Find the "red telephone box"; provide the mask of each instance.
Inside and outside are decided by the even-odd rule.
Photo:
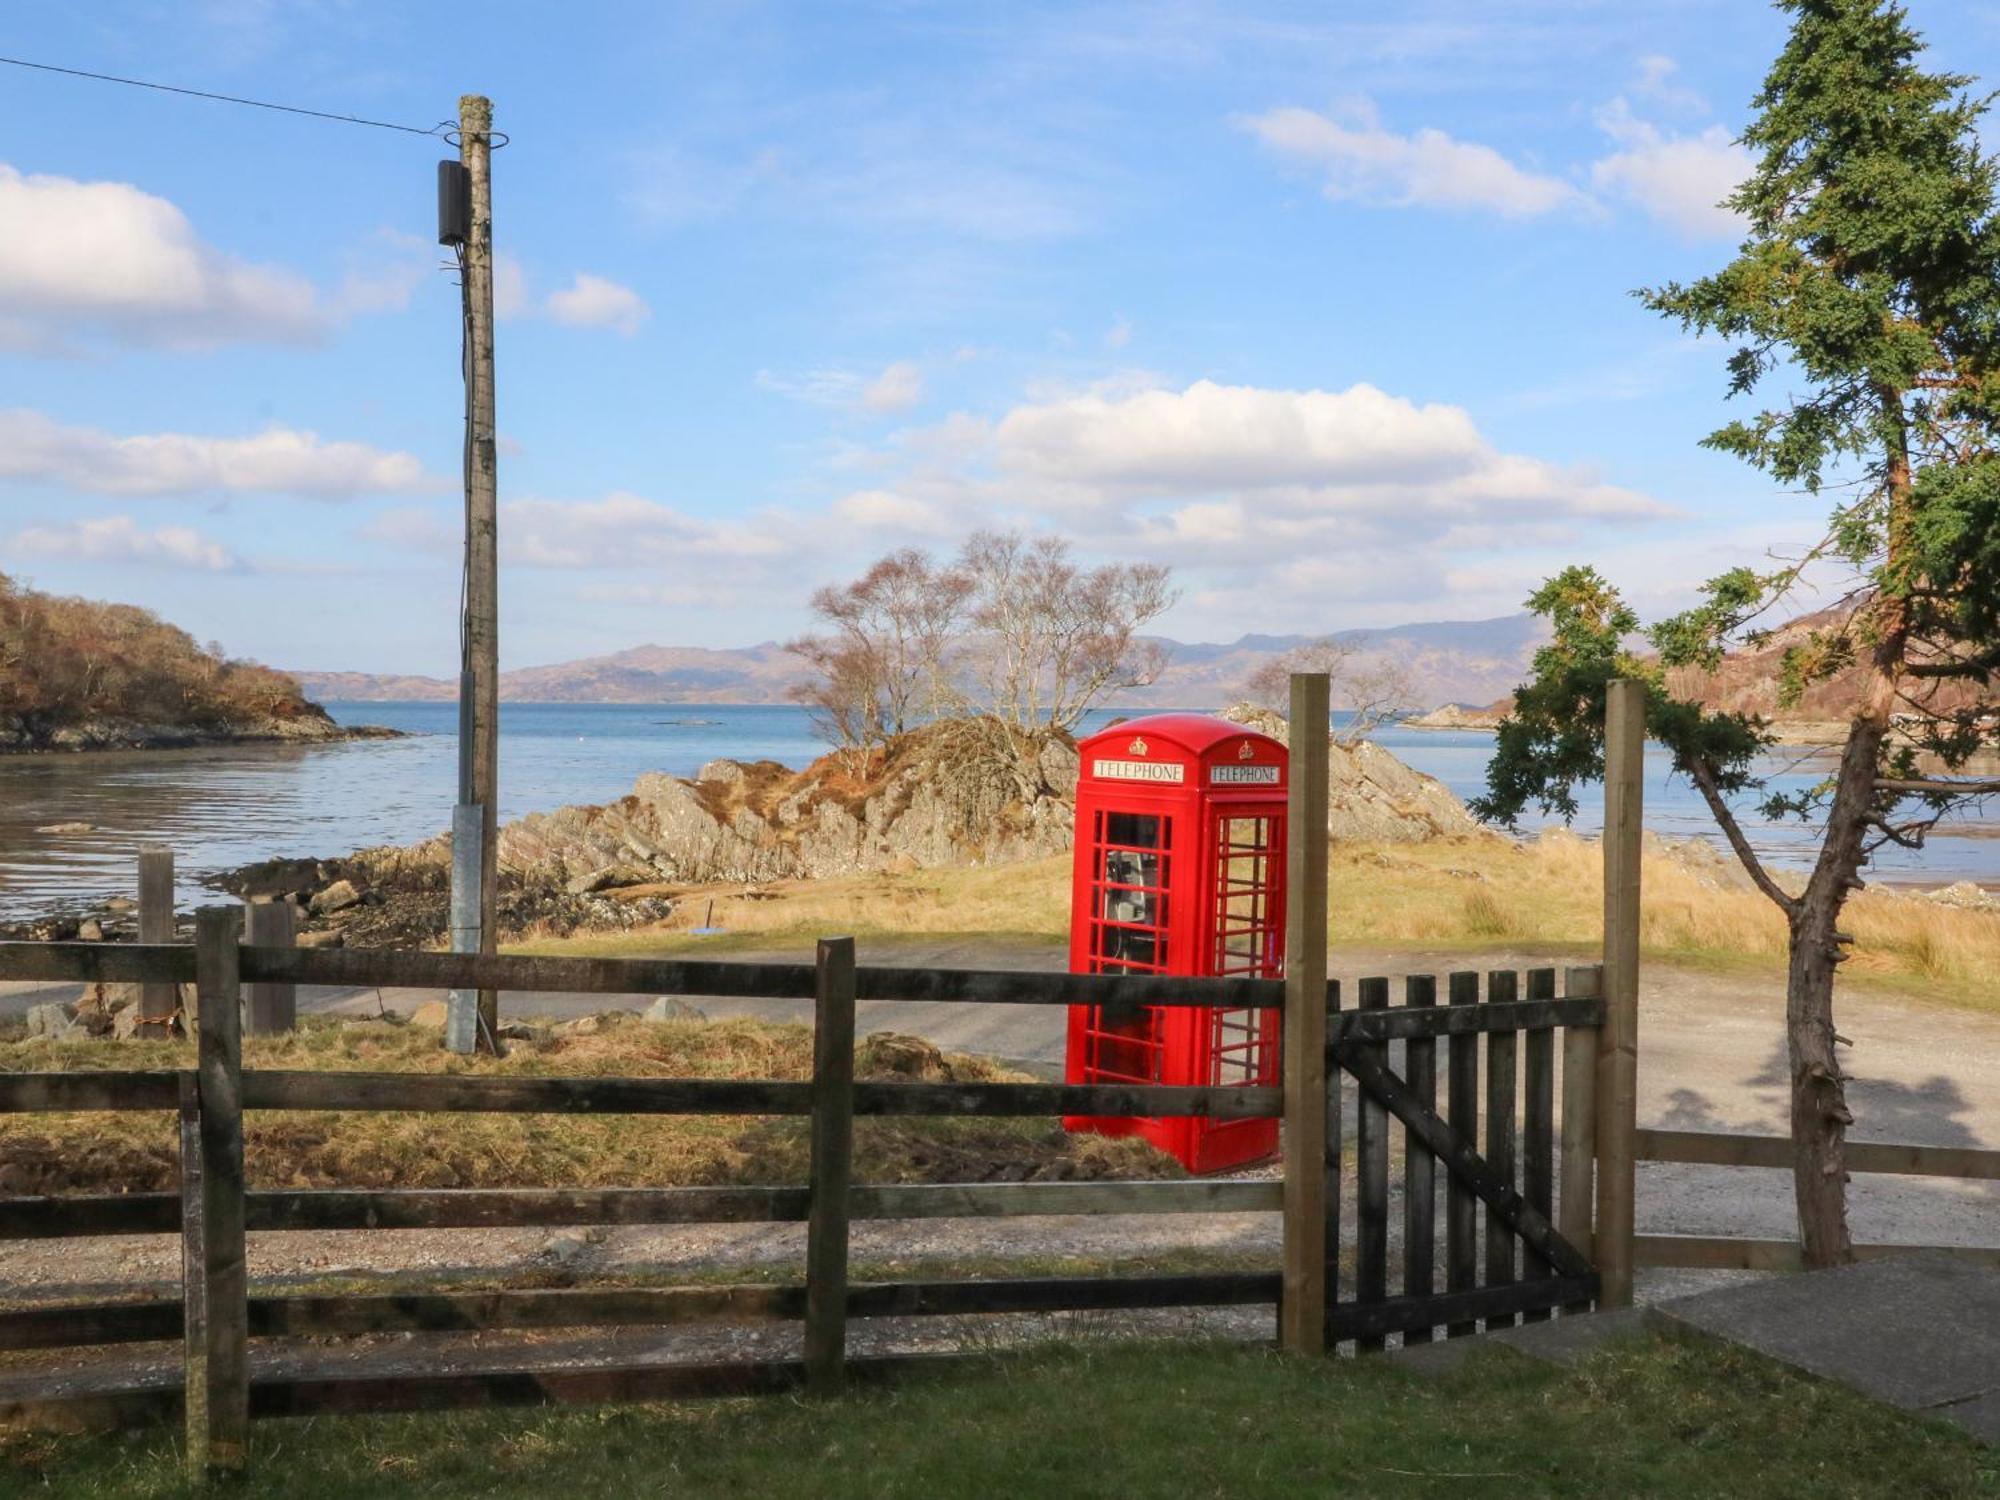
[[[1287,750],[1280,742],[1227,720],[1192,714],[1163,714],[1125,722],[1081,741],[1077,795],[1070,959],[1071,972],[1278,977],[1282,974]],[[1279,1080],[1279,1012],[1269,1009],[1073,1006],[1069,1016],[1066,1077],[1070,1083],[1131,1083],[1202,1086],[1275,1085]],[[1277,1120],[1067,1118],[1068,1129],[1143,1136],[1199,1174],[1269,1158],[1279,1149]]]

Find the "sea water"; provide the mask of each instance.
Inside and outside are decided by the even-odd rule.
[[[313,746],[232,746],[181,750],[0,757],[0,919],[20,919],[132,892],[137,847],[157,841],[175,849],[183,902],[205,899],[205,878],[265,858],[338,855],[369,845],[415,842],[448,827],[456,782],[456,707],[450,703],[330,703],[339,722],[391,726],[408,737]],[[501,817],[618,798],[648,770],[686,776],[710,759],[771,760],[799,767],[825,751],[804,708],[788,705],[588,705],[508,703],[501,709]],[[1466,798],[1482,791],[1494,741],[1488,734],[1387,727],[1376,738],[1399,757]],[[1925,852],[1886,851],[1876,868],[1890,878],[1932,881],[2000,880],[2000,844],[1978,826],[1961,826],[1935,837]],[[1715,838],[1715,827],[1699,797],[1655,749],[1647,755],[1646,824],[1663,835]],[[1746,812],[1748,831],[1759,852],[1780,865],[1805,863],[1813,853],[1810,829],[1765,823]],[[1766,767],[1785,787],[1807,786],[1825,775],[1831,760],[1824,751],[1786,750]],[[1596,789],[1581,789],[1577,830],[1594,832],[1598,813]],[[1103,711],[1084,722],[1086,733],[1117,715]],[[88,824],[88,832],[47,830],[64,825]]]

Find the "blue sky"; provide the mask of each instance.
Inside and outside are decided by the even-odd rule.
[[[0,15],[0,53],[426,127],[453,114],[461,91],[488,92],[511,143],[496,156],[496,240],[504,254],[499,354],[505,663],[528,665],[640,643],[737,645],[796,632],[808,592],[897,544],[945,550],[982,524],[1055,529],[1086,555],[1172,562],[1183,596],[1163,628],[1186,639],[1506,614],[1555,566],[1593,560],[1656,611],[1726,564],[1809,536],[1816,508],[1694,444],[1723,417],[1721,356],[1644,313],[1630,289],[1711,269],[1731,252],[1735,225],[1716,205],[1744,160],[1730,142],[1783,31],[1779,14],[1746,0],[1422,0],[1409,4],[486,4],[465,33],[456,7],[331,0],[22,4]],[[231,650],[290,667],[447,672],[454,666],[460,424],[456,292],[433,243],[436,141],[0,68],[0,568],[46,588],[142,602]],[[2000,4],[1912,0],[1936,65],[1977,73],[2000,53]]]

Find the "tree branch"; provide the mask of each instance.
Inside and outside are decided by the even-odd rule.
[[[1734,813],[1722,796],[1716,785],[1712,769],[1705,760],[1695,758],[1690,761],[1690,773],[1733,850],[1757,887],[1789,917],[1798,909],[1799,901],[1783,890],[1769,874],[1749,844]]]
[[[1874,784],[1878,790],[1907,795],[1921,795],[1930,794],[1984,796],[2000,794],[2000,779],[1983,779],[1962,781],[1933,779],[1877,778]]]

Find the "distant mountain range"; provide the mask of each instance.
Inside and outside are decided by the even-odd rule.
[[[643,645],[612,654],[501,673],[501,697],[507,701],[577,703],[779,703],[804,674],[801,662],[773,641],[757,645],[727,649]],[[1502,696],[1524,679],[1531,654],[1544,637],[1542,621],[1523,614],[1482,621],[1435,622],[1333,633],[1335,639],[1354,646],[1360,659],[1390,659],[1408,674],[1412,699],[1421,707],[1453,702],[1484,703]],[[1183,643],[1162,639],[1171,656],[1159,682],[1113,700],[1122,707],[1220,706],[1241,695],[1250,677],[1265,661],[1321,637],[1302,635],[1246,635],[1232,643]],[[320,701],[450,701],[458,687],[452,679],[341,671],[292,672],[308,697]]]

